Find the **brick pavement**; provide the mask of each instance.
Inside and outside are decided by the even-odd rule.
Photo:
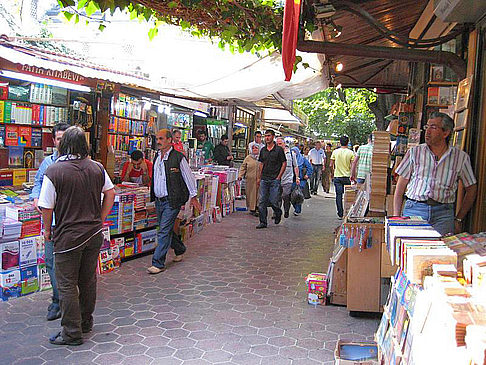
[[[378,323],[375,319],[350,318],[345,308],[333,306],[310,307],[306,302],[304,278],[307,273],[326,271],[332,245],[334,228],[339,224],[335,214],[334,199],[324,198],[321,194],[305,202],[302,216],[286,219],[277,227],[271,222],[267,230],[254,230],[258,219],[239,211],[224,219],[223,223],[210,225],[188,242],[188,251],[182,263],[169,263],[167,271],[155,276],[146,275],[145,270],[150,264],[150,255],[121,264],[121,268],[100,278],[98,283],[98,298],[93,332],[85,336],[85,343],[78,347],[58,347],[49,344],[47,338],[59,328],[61,321],[47,322],[45,318],[50,292],[44,292],[0,304],[0,351],[2,364],[184,364],[291,364],[296,365],[333,364],[333,352],[337,339],[371,340]]]

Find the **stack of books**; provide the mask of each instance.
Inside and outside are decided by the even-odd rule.
[[[371,188],[369,206],[369,211],[385,213],[387,189],[388,171],[390,151],[390,136],[388,132],[380,131],[375,131],[373,134],[373,150],[371,172]]]

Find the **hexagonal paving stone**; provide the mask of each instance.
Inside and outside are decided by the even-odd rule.
[[[216,335],[216,333],[211,331],[203,330],[199,331],[190,332],[189,337],[195,340],[197,340],[214,339]]]
[[[184,348],[186,349],[181,349],[177,350],[174,356],[182,360],[187,360],[200,358],[204,353],[204,352],[198,349],[194,348]]]
[[[195,345],[195,347],[200,349],[204,351],[212,351],[221,349],[223,347],[223,343],[219,341],[214,339],[215,340],[204,340],[198,341]]]
[[[248,353],[251,349],[251,345],[246,343],[238,342],[230,342],[223,345],[222,349],[233,354],[237,354]]]
[[[168,345],[176,349],[190,348],[194,346],[196,343],[196,341],[190,338],[179,338],[175,339],[172,339],[169,343]]]
[[[137,334],[131,334],[127,335],[123,335],[119,336],[116,342],[122,345],[127,345],[141,343],[144,339],[144,337]]]
[[[218,350],[214,351],[207,352],[203,355],[202,359],[206,360],[211,363],[219,363],[227,361],[230,361],[233,355],[231,353],[221,350]]]
[[[279,351],[277,347],[269,345],[256,345],[251,348],[251,352],[258,355],[263,357],[277,355]]]
[[[233,328],[232,332],[238,335],[243,335],[241,336],[247,335],[257,334],[257,329],[253,327],[245,326],[239,326]]]
[[[274,337],[281,336],[284,334],[284,330],[279,328],[273,327],[266,327],[268,328],[263,328],[258,330],[258,334],[263,336],[270,337]]]
[[[100,354],[114,352],[118,351],[118,350],[121,346],[121,345],[114,342],[106,342],[108,343],[103,343],[95,345],[92,349],[93,352]]]
[[[123,362],[126,358],[126,357],[119,353],[110,353],[106,354],[102,354],[97,357],[94,361],[96,364],[102,365],[106,365],[119,364]]]
[[[309,353],[309,358],[322,362],[326,361],[330,361],[334,360],[334,353],[329,350],[322,349],[318,350],[311,350]]]
[[[249,345],[254,345],[263,344],[267,343],[268,339],[267,337],[258,335],[251,335],[247,336],[243,336],[241,340],[241,342],[251,344]]]
[[[273,337],[268,340],[268,343],[279,347],[285,347],[292,346],[296,344],[296,340],[292,338],[288,337],[280,336],[278,337]]]
[[[159,336],[153,336],[147,337],[144,339],[143,339],[141,343],[146,346],[151,347],[164,346],[168,344],[170,340],[170,339],[164,336]]]
[[[233,356],[232,361],[233,363],[245,365],[260,364],[260,362],[262,358],[260,356],[253,354],[249,353],[246,353],[242,354],[238,354]]]
[[[97,343],[112,342],[116,340],[120,337],[118,334],[112,333],[100,333],[102,334],[97,334],[92,337],[91,339],[92,341]]]
[[[130,356],[143,354],[147,351],[148,347],[140,344],[132,344],[128,345],[124,345],[117,351],[120,353],[126,356]]]
[[[179,328],[175,329],[169,329],[165,331],[164,336],[168,337],[169,338],[180,338],[187,337],[190,333],[191,332],[186,330]]]
[[[279,355],[275,355],[275,356],[266,357],[262,358],[260,365],[287,365],[294,364],[294,362],[290,359]]]
[[[308,355],[308,350],[300,347],[292,346],[288,346],[290,347],[286,347],[280,348],[279,353],[282,356],[292,359],[292,360],[302,358],[306,358]]]
[[[153,359],[145,355],[134,355],[136,356],[131,356],[126,358],[123,362],[122,364],[131,365],[137,364],[138,365],[148,365],[152,363]]]

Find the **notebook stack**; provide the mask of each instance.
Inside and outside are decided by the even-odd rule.
[[[388,132],[376,131],[373,134],[373,151],[371,169],[371,189],[369,207],[369,211],[376,212],[385,213],[386,198],[387,192],[387,184],[388,176],[387,172],[389,164],[390,148],[390,136]]]

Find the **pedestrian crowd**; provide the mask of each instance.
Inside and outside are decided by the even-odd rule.
[[[90,159],[88,146],[84,131],[80,127],[59,123],[51,129],[55,152],[44,159],[37,172],[31,195],[35,206],[42,214],[44,228],[46,268],[54,290],[47,312],[47,320],[61,319],[61,328],[48,340],[55,345],[79,345],[83,343],[82,334],[90,332],[93,326],[93,313],[96,301],[96,266],[101,245],[103,224],[113,205],[115,197],[114,185],[102,165]],[[289,218],[291,206],[295,217],[301,215],[304,199],[318,194],[320,185],[326,194],[331,192],[331,180],[334,186],[337,216],[340,220],[344,218],[343,197],[345,186],[366,183],[372,172],[373,136],[369,136],[367,144],[360,146],[354,151],[347,136],[340,137],[338,147],[333,150],[331,144],[318,141],[311,147],[302,145],[290,146],[284,138],[275,136],[274,130],[268,128],[263,135],[257,131],[248,147],[249,152],[239,168],[238,180],[245,180],[246,204],[250,214],[259,218],[257,229],[268,228],[268,207],[272,207],[274,224],[279,224],[283,218]],[[448,144],[454,127],[453,119],[442,113],[432,113],[425,127],[425,143],[409,149],[396,170],[398,179],[394,195],[394,215],[419,216],[426,220],[442,234],[460,232],[464,218],[476,199],[477,184],[468,154]],[[177,232],[177,215],[188,200],[196,210],[202,211],[197,196],[196,181],[186,158],[180,130],[161,129],[156,134],[157,153],[152,161],[146,159],[142,151],[134,150],[122,168],[121,181],[150,186],[150,197],[155,203],[158,221],[157,244],[147,274],[158,274],[166,271],[166,260],[169,249],[173,249],[175,254],[174,262],[181,262],[186,248]],[[233,165],[234,157],[228,145],[229,137],[224,134],[216,148],[207,138],[207,132],[201,131],[196,137],[205,159],[228,167]],[[466,190],[460,208],[454,209],[459,180]],[[403,198],[406,199],[402,213]]]

